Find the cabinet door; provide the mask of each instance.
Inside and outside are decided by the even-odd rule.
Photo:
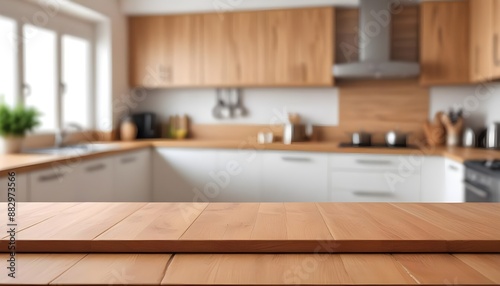
[[[332,8],[314,8],[310,9],[301,9],[270,11],[264,12],[266,16],[265,21],[266,25],[263,33],[265,45],[266,83],[275,85],[304,86],[330,86],[334,83],[331,68],[334,62],[333,55],[333,24],[334,14]]]
[[[421,73],[420,80],[421,84],[427,85],[465,84],[470,82],[469,75],[469,20],[468,1],[457,1],[455,2],[426,2],[422,3],[421,14],[421,40],[420,53]],[[471,1],[474,2],[482,2],[480,1]]]
[[[493,79],[500,79],[500,15],[500,0],[493,0],[493,6],[492,10],[493,16],[493,58],[492,75]]]
[[[444,202],[445,190],[445,159],[442,157],[425,156],[423,163],[422,161],[421,172],[421,202],[432,202],[437,203]]]
[[[465,172],[463,164],[453,161],[454,160],[445,159],[445,189],[444,202],[450,203],[457,202],[465,202],[465,198],[464,173]]]
[[[59,165],[52,168],[36,171],[29,173],[30,202],[72,202],[77,201],[77,191],[79,191],[77,178],[78,174],[78,163],[74,164],[68,165]]]
[[[157,148],[154,153],[153,164],[153,193],[154,201],[183,202],[203,202],[216,201],[221,191],[221,184],[214,178],[213,174],[216,170],[216,150],[210,150],[184,149],[164,148]]]
[[[114,200],[120,202],[144,202],[151,201],[151,178],[152,180],[151,171],[151,150],[147,149],[128,153],[113,157],[114,175]]]
[[[328,167],[328,158],[326,154],[316,153],[294,152],[262,152],[262,199],[266,202],[322,202],[327,201]]]
[[[225,81],[229,84],[233,84],[241,86],[261,85],[265,81],[264,72],[265,63],[263,58],[264,56],[264,38],[260,35],[264,32],[265,18],[262,13],[250,12],[242,12],[238,13],[230,13],[224,17],[225,29],[224,67],[225,73]]]
[[[114,201],[113,194],[114,183],[113,172],[113,163],[111,158],[107,158],[103,159],[87,160],[81,162],[78,167],[78,170],[76,178],[77,182],[73,187],[76,192],[76,200],[82,202],[110,202]]]
[[[253,150],[239,150],[235,151],[227,150],[227,151],[217,151],[217,164],[216,171],[213,175],[220,184],[220,193],[215,200],[218,202],[257,202],[261,201],[260,195],[261,175],[261,157],[257,151]]]
[[[397,170],[393,171],[378,172],[354,171],[334,171],[330,174],[331,184],[331,196],[330,200],[334,202],[420,202],[420,173],[412,173],[402,177]],[[395,175],[391,177],[391,172]]]
[[[14,196],[16,202],[29,202],[28,187],[28,174],[21,174],[17,173],[14,177],[14,181],[9,180],[8,176],[0,178],[0,202],[8,202],[8,189],[13,187],[14,191],[11,192]]]
[[[492,38],[493,16],[492,12],[493,4],[493,0],[482,0],[478,1],[470,1],[470,20],[471,32],[470,30],[471,39],[470,43],[471,47],[471,59],[470,57],[471,67],[470,72],[472,81],[477,82],[483,82],[491,79],[492,69],[492,63],[493,45]]]
[[[169,17],[157,16],[141,16],[139,17],[129,17],[129,63],[130,67],[129,72],[129,82],[132,87],[144,86],[152,88],[166,86],[170,79],[171,67],[167,60],[167,56],[173,54],[167,50],[167,46],[169,35],[166,29],[170,26],[165,22]]]
[[[173,27],[166,40],[169,41],[172,49],[172,66],[171,75],[172,79],[171,86],[198,86],[203,84],[203,74],[202,47],[203,15],[177,15],[175,16],[168,16],[170,25]]]

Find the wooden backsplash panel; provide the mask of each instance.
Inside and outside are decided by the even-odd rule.
[[[423,138],[422,124],[427,120],[429,112],[429,93],[427,88],[420,87],[416,81],[412,80],[401,80],[397,81],[367,81],[345,82],[340,86],[339,95],[339,128],[345,132],[364,130],[377,133],[374,138],[376,142],[383,140],[383,134],[388,131],[394,129],[407,132],[411,132],[413,138],[419,139]]]
[[[416,4],[412,6],[406,6],[398,13],[392,15],[391,32],[391,59],[403,61],[418,61],[419,57],[419,8]],[[359,9],[355,8],[338,8],[335,15],[336,23],[335,46],[336,44],[336,55],[335,59],[336,63],[354,62],[359,60],[358,44],[359,14]]]

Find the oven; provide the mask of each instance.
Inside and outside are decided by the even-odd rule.
[[[473,161],[471,162],[466,162],[465,181],[465,202],[500,202],[500,171],[490,169],[484,162]]]

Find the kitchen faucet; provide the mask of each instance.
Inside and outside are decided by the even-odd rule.
[[[56,133],[55,134],[55,146],[56,148],[60,148],[64,147],[66,138],[69,134],[69,129],[72,129],[76,131],[83,131],[83,128],[79,125],[74,123],[70,123],[65,126],[65,127],[58,129]]]

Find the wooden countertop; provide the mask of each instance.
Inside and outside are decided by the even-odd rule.
[[[20,254],[16,256],[18,267],[15,280],[5,275],[0,276],[0,284],[17,285],[175,285],[356,285],[498,285],[500,281],[500,254],[318,254],[141,254],[137,253],[119,254],[92,254]],[[4,261],[8,259],[7,254],[1,254],[0,258]]]
[[[221,252],[226,253],[337,253],[466,252],[500,252],[500,204],[402,204],[380,203],[19,203],[17,217],[18,229],[17,238],[18,252],[63,252],[84,253],[88,252],[197,253]],[[8,236],[0,240],[0,251],[7,251]],[[6,203],[0,206],[0,213],[6,213]]]
[[[320,152],[331,153],[348,153],[392,155],[443,156],[459,162],[463,162],[467,160],[481,160],[496,159],[500,160],[500,151],[496,150],[475,149],[463,148],[451,148],[439,147],[435,148],[425,147],[412,149],[396,148],[349,148],[339,147],[339,142],[312,142],[296,143],[289,145],[280,143],[264,144],[259,144],[250,139],[246,141],[228,141],[206,140],[156,140],[145,140],[130,142],[110,142],[118,147],[116,149],[88,154],[80,155],[79,158],[86,159],[92,159],[133,150],[152,147],[183,148],[235,149],[249,149],[262,150],[285,151]],[[52,164],[74,159],[76,156],[40,155],[42,154],[14,154],[10,155],[0,155],[0,176],[5,176],[10,171],[25,172],[48,167]]]
[[[26,172],[49,167],[54,164],[61,163],[68,161],[72,161],[76,158],[89,159],[93,159],[107,156],[129,151],[151,147],[151,144],[147,142],[138,142],[109,142],[118,147],[111,150],[101,151],[88,154],[62,155],[29,154],[16,154],[0,155],[0,176],[6,176],[10,171],[21,172]]]

